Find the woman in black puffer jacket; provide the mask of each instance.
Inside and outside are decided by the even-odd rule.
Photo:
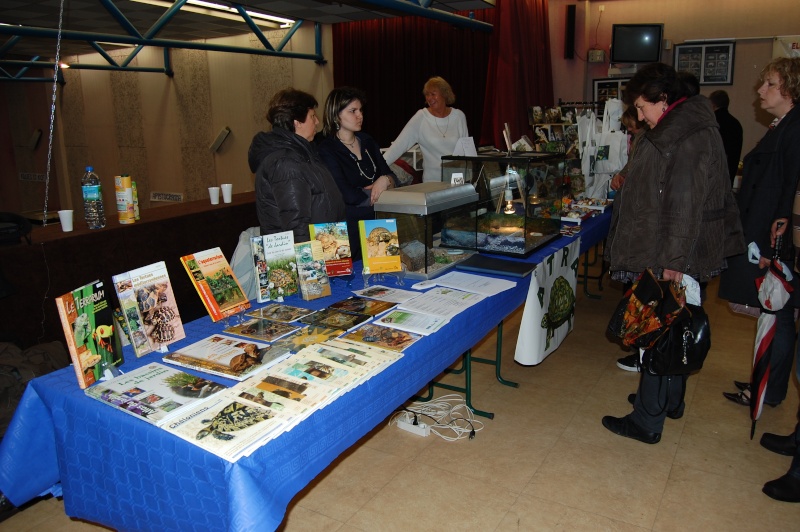
[[[270,102],[267,118],[274,128],[271,132],[261,132],[256,134],[249,149],[248,160],[251,171],[256,174],[255,186],[257,211],[262,235],[292,230],[295,242],[310,241],[309,224],[341,221],[345,220],[345,207],[340,193],[330,173],[319,157],[313,141],[319,121],[316,115],[317,102],[312,95],[290,88],[278,92]]]

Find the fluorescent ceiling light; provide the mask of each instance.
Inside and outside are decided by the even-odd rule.
[[[180,9],[187,11],[200,14],[222,18],[229,20],[242,21],[242,18],[237,10],[232,7],[214,2],[210,2],[201,0],[190,0]],[[275,16],[250,10],[245,11],[257,24],[275,28],[273,27],[287,28],[292,26],[295,22],[294,20]],[[168,8],[173,6],[173,2],[158,0],[131,0],[135,2]]]

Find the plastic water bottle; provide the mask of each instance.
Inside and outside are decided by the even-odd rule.
[[[85,218],[89,229],[99,229],[104,228],[106,224],[101,183],[99,176],[93,172],[93,166],[87,166],[86,171],[81,180],[82,192],[83,197]]]

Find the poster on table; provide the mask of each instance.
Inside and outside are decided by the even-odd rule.
[[[793,36],[785,36],[775,37],[773,43],[773,51],[772,56],[773,58],[784,57],[800,57],[800,35]]]
[[[556,349],[573,328],[574,322],[577,276],[580,252],[580,238],[576,238],[571,244],[549,256],[537,266],[532,275],[529,291],[523,312],[515,353],[515,361],[523,365],[537,365]]]

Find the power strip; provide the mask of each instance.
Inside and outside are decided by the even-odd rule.
[[[430,427],[424,423],[420,423],[417,425],[415,425],[410,422],[401,419],[397,419],[396,423],[399,428],[406,431],[419,436],[425,437],[429,436],[430,432]]]

